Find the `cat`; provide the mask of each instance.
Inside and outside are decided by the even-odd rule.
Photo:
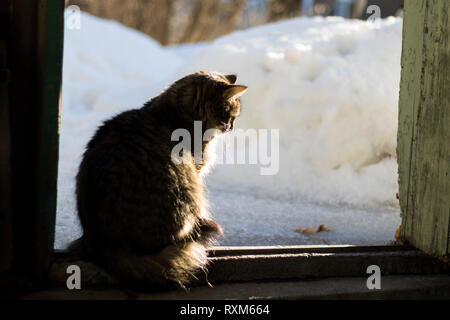
[[[212,128],[221,133],[225,133],[233,129],[235,119],[240,115],[240,96],[247,90],[246,86],[236,85],[237,76],[232,74],[226,75],[214,72],[199,71],[179,79],[164,91],[137,109],[126,111],[104,122],[87,145],[76,178],[76,195],[78,214],[83,230],[83,236],[72,244],[71,249],[77,250],[125,284],[149,288],[186,288],[199,271],[207,269],[207,249],[222,232],[221,226],[210,218],[203,179],[211,165],[208,154],[214,135],[202,144],[203,160],[200,164],[196,162],[192,150],[183,150],[184,162],[175,163],[171,157],[171,151],[178,142],[170,138],[175,129],[187,129],[194,139],[194,121],[201,121],[203,132]]]

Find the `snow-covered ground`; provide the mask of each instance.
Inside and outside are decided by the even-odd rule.
[[[226,245],[341,244],[384,244],[392,240],[395,230],[400,224],[399,206],[395,196],[397,189],[397,164],[395,158],[402,22],[399,18],[384,19],[377,24],[339,18],[300,18],[236,32],[210,43],[163,48],[147,36],[114,22],[104,20],[82,13],[81,29],[65,30],[64,74],[58,191],[58,208],[55,247],[62,248],[82,233],[77,219],[74,195],[74,177],[85,145],[101,121],[129,108],[136,108],[176,79],[191,71],[208,70],[238,74],[240,83],[248,86],[250,90],[242,97],[243,109],[237,128],[280,129],[280,168],[277,175],[262,176],[258,165],[218,165],[207,179],[212,215],[223,225],[226,234],[219,244]],[[314,228],[323,223],[330,231],[311,235],[296,233],[296,228]]]

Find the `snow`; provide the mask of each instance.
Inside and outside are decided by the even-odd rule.
[[[211,70],[238,74],[238,82],[248,86],[249,90],[242,98],[243,110],[236,127],[244,129],[279,129],[279,172],[275,175],[260,175],[260,165],[240,165],[218,164],[207,179],[208,191],[213,216],[225,228],[225,236],[219,243],[223,245],[344,244],[363,245],[385,244],[393,240],[395,230],[400,224],[399,206],[395,196],[398,189],[397,181],[396,142],[398,93],[399,89],[402,19],[389,17],[376,23],[332,17],[299,18],[236,32],[212,42],[163,48],[147,36],[114,22],[104,20],[82,13],[80,30],[65,30],[64,72],[58,192],[58,207],[55,248],[63,248],[82,233],[75,214],[74,179],[84,147],[101,121],[130,108],[136,108],[176,79],[187,73],[199,70]],[[296,228],[314,228],[323,223],[330,231],[311,235],[296,233]],[[223,143],[229,143],[230,135],[222,136]]]

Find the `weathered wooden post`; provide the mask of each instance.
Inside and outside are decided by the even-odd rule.
[[[429,254],[442,257],[449,256],[450,250],[449,236],[450,216],[450,45],[449,38],[450,30],[448,1],[437,1],[407,0],[405,4],[403,34],[402,68],[399,104],[398,152],[399,174],[399,191],[402,216],[402,237],[413,245]]]
[[[22,290],[28,290],[31,284],[37,284],[44,281],[53,257],[54,228],[56,213],[58,155],[59,141],[59,103],[62,75],[64,0],[51,1],[45,0],[22,0],[8,1],[0,0],[0,167],[0,290],[6,286],[16,293]]]

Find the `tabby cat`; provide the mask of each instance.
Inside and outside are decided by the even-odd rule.
[[[76,178],[77,208],[84,235],[72,245],[72,249],[78,248],[86,258],[93,261],[125,284],[153,288],[178,287],[185,288],[198,272],[206,268],[206,249],[222,231],[220,225],[211,219],[204,193],[203,175],[209,166],[207,152],[214,135],[202,144],[203,160],[201,164],[194,162],[193,150],[183,150],[185,162],[175,163],[171,157],[172,150],[178,142],[170,139],[175,129],[187,129],[194,140],[194,121],[201,121],[203,133],[210,128],[222,133],[232,130],[235,118],[240,114],[240,97],[248,88],[235,84],[237,76],[201,71],[186,76],[175,82],[166,90],[146,103],[142,108],[124,112],[103,123],[88,144]]]

